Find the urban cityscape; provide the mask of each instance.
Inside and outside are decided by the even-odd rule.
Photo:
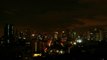
[[[0,2],[0,60],[106,60],[107,56],[107,0],[6,0],[2,1],[2,0]]]
[[[87,58],[89,59],[104,60],[105,56],[106,58],[107,48],[107,30],[105,28],[97,26],[90,27],[87,31],[80,32],[72,30],[66,29],[62,31],[56,31],[52,33],[44,32],[35,32],[35,33],[29,30],[30,29],[23,31],[15,31],[15,26],[11,24],[6,24],[4,27],[4,34],[0,39],[0,55],[1,59],[6,60],[6,59],[11,60],[41,60],[58,59],[64,59],[62,58],[66,57],[66,59],[78,60],[82,59],[82,60]]]

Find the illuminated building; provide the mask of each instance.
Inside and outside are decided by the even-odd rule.
[[[83,41],[79,35],[76,40],[77,43],[82,43]]]
[[[54,35],[54,40],[58,40],[58,32],[55,32]]]
[[[9,37],[13,35],[13,25],[10,24],[6,24],[4,30],[4,35]]]
[[[14,37],[13,25],[9,24],[6,24],[4,30],[4,36],[6,44],[10,44],[14,42],[14,40],[13,37],[14,39],[13,35]]]
[[[36,38],[33,40],[34,48],[34,53],[39,53],[43,52],[43,36],[40,34],[38,34]]]
[[[91,35],[89,36],[87,37],[91,39],[90,40],[100,41],[103,40],[103,30],[101,29],[95,28],[91,30],[89,34]]]

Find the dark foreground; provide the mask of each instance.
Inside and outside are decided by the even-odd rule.
[[[13,50],[14,51],[10,50],[12,51],[8,51],[9,47],[8,49],[6,48],[7,49],[1,48],[0,49],[1,49],[0,54],[0,60],[106,60],[107,54],[107,42],[105,41],[101,41],[103,42],[91,42],[91,44],[89,44],[85,43],[87,44],[77,45],[72,48],[70,53],[68,54],[56,55],[58,54],[52,55],[46,54],[42,56],[38,57],[33,57],[30,55],[29,54],[25,56],[27,56],[29,57],[19,56],[16,55],[21,53],[19,51],[19,53]]]

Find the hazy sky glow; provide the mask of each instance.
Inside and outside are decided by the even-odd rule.
[[[107,1],[105,0],[70,0],[72,1],[67,0],[57,1],[59,0],[54,1],[56,0],[46,1],[33,1],[29,0],[31,1],[8,1],[0,2],[0,24],[2,25],[6,23],[10,23],[14,24],[19,27],[25,27],[30,25],[31,26],[34,28],[39,29],[49,30],[53,30],[55,28],[62,28],[76,26],[84,26],[102,24],[106,24],[107,22],[107,3],[106,5]]]

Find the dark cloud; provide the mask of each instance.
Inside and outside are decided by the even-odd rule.
[[[81,26],[101,23],[102,24],[106,22],[107,22],[107,9],[106,5],[107,6],[106,2],[107,2],[106,0],[70,0],[72,1],[66,0],[59,1],[57,0],[53,0],[51,1],[9,1],[1,2],[0,7],[0,23],[4,24],[7,23],[12,23],[14,24],[23,26],[30,25],[35,28],[42,29],[50,29],[59,28],[63,28],[71,26],[71,27],[74,26]],[[106,21],[104,22],[101,21]],[[91,23],[88,23],[89,22]]]

